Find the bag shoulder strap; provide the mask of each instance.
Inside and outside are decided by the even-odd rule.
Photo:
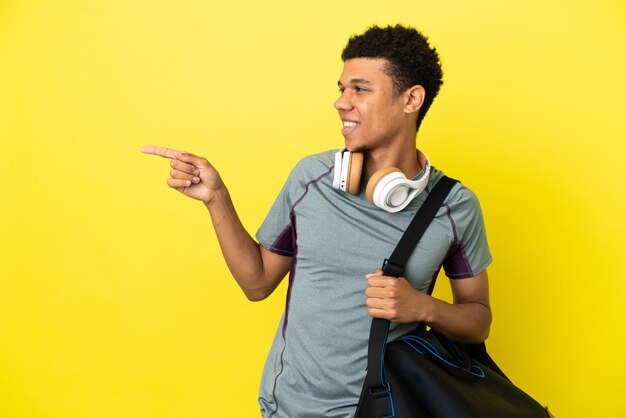
[[[392,254],[383,264],[383,270],[388,276],[399,277],[404,274],[404,266],[424,233],[436,215],[439,209],[458,180],[443,176],[435,185],[407,228]]]
[[[410,223],[395,249],[389,258],[384,260],[382,270],[386,276],[399,277],[404,275],[404,267],[415,247],[434,218],[451,190],[458,181],[454,179],[444,176],[436,184]],[[384,354],[390,322],[384,319],[374,318],[371,325],[368,349],[368,357],[367,372],[362,392],[362,396],[367,393],[375,399],[375,409],[382,412],[382,416],[386,416],[384,411],[392,412],[393,406],[391,400],[390,388],[386,379],[384,371]]]

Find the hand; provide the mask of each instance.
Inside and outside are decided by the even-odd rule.
[[[173,150],[168,148],[152,146],[144,146],[141,151],[147,154],[157,155],[166,158],[171,159],[171,164],[172,169],[170,173],[171,177],[166,181],[169,186],[190,197],[204,202],[208,204],[217,191],[225,187],[225,186],[218,173],[205,158],[188,153]]]
[[[432,303],[431,297],[418,291],[403,277],[397,278],[382,275],[383,271],[379,269],[374,272],[365,276],[369,286],[365,291],[367,298],[366,303],[369,315],[375,318],[380,318],[399,323],[409,323],[426,321],[428,310]]]

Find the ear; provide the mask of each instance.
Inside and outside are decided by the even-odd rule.
[[[418,111],[421,107],[424,101],[425,95],[425,89],[420,85],[415,85],[404,92],[405,98],[405,113],[414,113]]]

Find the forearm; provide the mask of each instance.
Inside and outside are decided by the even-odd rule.
[[[290,267],[291,258],[271,253],[259,245],[247,232],[239,219],[227,189],[216,170],[206,158],[162,147],[147,146],[142,148],[142,152],[170,159],[171,171],[167,182],[170,187],[191,198],[203,201],[210,213],[212,220],[225,261],[236,281],[250,300],[260,300],[271,294]]]
[[[368,287],[366,291],[368,311],[372,317],[381,318],[400,323],[424,323],[454,341],[466,343],[478,343],[483,341],[488,337],[491,321],[491,313],[489,305],[488,279],[486,270],[470,278],[455,280],[451,282],[454,299],[453,305],[416,290],[404,277],[397,278],[380,275],[383,271],[379,269],[374,273],[365,276],[368,282]]]
[[[485,340],[488,336],[492,317],[489,306],[476,302],[455,303],[451,304],[441,300],[430,297],[430,308],[424,322],[433,329],[449,338],[450,340],[462,343],[479,343]]]
[[[225,186],[218,190],[209,202],[205,202],[205,206],[209,210],[213,225],[226,263],[231,273],[249,300],[260,300],[268,296],[275,288],[270,289],[264,274],[264,264],[259,245],[244,228],[237,214],[228,191]]]

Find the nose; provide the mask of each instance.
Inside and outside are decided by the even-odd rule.
[[[342,92],[340,96],[334,103],[334,105],[335,109],[340,110],[351,110],[353,106],[348,96],[345,91],[343,92]]]

